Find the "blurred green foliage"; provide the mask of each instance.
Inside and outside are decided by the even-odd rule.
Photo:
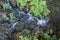
[[[34,14],[34,16],[42,18],[40,17],[43,17],[49,15],[50,12],[47,7],[46,2],[45,0],[15,0],[17,1],[17,6],[21,8],[19,9],[24,9],[25,7],[26,5],[27,7],[27,2],[29,1],[29,5],[31,5],[30,8],[29,12],[32,14]],[[3,5],[4,10],[5,9],[9,9],[9,5],[6,3],[4,4]]]
[[[11,22],[15,19],[14,12],[10,13],[10,20]]]
[[[15,16],[14,18],[14,12],[10,12],[12,13],[9,13],[10,19],[10,21],[14,20]],[[6,2],[4,5],[3,3],[3,9],[6,10],[10,8],[10,4],[9,6]]]
[[[28,1],[29,1],[31,6],[30,7],[30,13],[33,13],[35,15],[33,16],[40,17],[41,17],[49,15],[50,12],[47,7],[46,2],[45,0],[17,0],[17,6],[18,6],[22,9],[26,6]]]
[[[43,17],[49,15],[50,12],[47,7],[46,2],[45,0],[15,0],[17,1],[17,6],[21,8],[22,9],[26,7],[24,6],[26,6],[28,1],[31,2],[28,4],[32,6],[30,6],[30,11],[29,12],[34,14],[34,16],[39,17]],[[3,5],[4,10],[5,9],[9,9],[9,5],[6,3],[4,4]]]
[[[19,8],[24,8],[25,5],[26,7],[27,0],[16,0],[17,2],[17,6],[21,7]]]
[[[26,36],[20,35],[19,38],[21,40],[38,40],[37,37]]]
[[[4,9],[9,9],[9,5],[6,3],[4,4],[3,5],[3,9],[6,10]]]

